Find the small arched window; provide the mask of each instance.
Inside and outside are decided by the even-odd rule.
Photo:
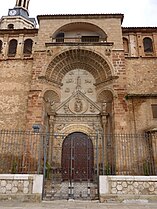
[[[14,57],[16,55],[17,45],[17,40],[13,39],[12,40],[11,39],[9,43],[8,56]]]
[[[27,39],[24,41],[24,45],[23,52],[24,56],[30,56],[32,53],[33,42],[32,39]]]
[[[147,53],[152,53],[153,51],[153,46],[152,39],[148,37],[144,38],[143,40],[144,52]]]
[[[14,29],[14,24],[9,24],[8,27],[8,29]]]
[[[2,52],[2,47],[3,43],[0,39],[0,55]]]
[[[129,46],[128,39],[127,38],[123,38],[123,43],[124,53],[127,54],[129,53]]]
[[[64,42],[64,33],[61,32],[57,34],[56,37],[56,42]]]

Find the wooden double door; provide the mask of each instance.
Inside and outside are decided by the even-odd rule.
[[[62,180],[65,181],[92,181],[93,179],[94,161],[93,144],[91,139],[85,134],[81,132],[76,132],[67,136],[64,140],[62,148]]]

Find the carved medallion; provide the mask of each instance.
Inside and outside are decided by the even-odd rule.
[[[70,111],[76,114],[81,114],[87,111],[88,105],[88,103],[82,98],[78,96],[77,96],[71,100],[69,104],[69,107]]]

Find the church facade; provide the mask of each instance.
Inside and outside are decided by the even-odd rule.
[[[64,181],[68,180],[68,173],[69,169],[67,160],[69,155],[73,155],[70,146],[77,146],[75,158],[83,154],[82,159],[76,163],[79,170],[71,174],[76,181],[80,179],[86,180],[85,170],[88,163],[88,180],[92,180],[92,174],[93,166],[96,164],[95,155],[100,158],[96,152],[92,151],[97,143],[89,136],[100,134],[102,139],[99,147],[111,147],[108,154],[101,153],[101,158],[110,158],[114,151],[115,145],[122,153],[117,155],[115,164],[120,167],[123,154],[123,144],[121,140],[108,142],[105,136],[110,135],[131,133],[136,134],[155,133],[157,129],[157,27],[122,27],[123,18],[123,14],[96,14],[40,15],[37,17],[39,28],[36,28],[36,22],[34,18],[30,18],[28,12],[29,0],[17,0],[14,9],[9,9],[8,16],[1,17],[0,28],[0,130],[31,130],[35,132],[41,132],[55,134],[59,136],[64,134],[65,138],[61,140],[59,145],[55,137],[50,142],[48,158],[50,164],[60,167],[65,171],[62,177]],[[53,151],[53,146],[58,146],[60,151]],[[88,154],[88,159],[84,158]]]

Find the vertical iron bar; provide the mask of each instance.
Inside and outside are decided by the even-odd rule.
[[[98,151],[99,153],[98,146],[98,140],[99,134],[97,130],[96,141],[96,162],[97,166],[96,164],[97,168],[97,179],[99,176],[99,161],[98,156],[99,158],[98,153],[99,155]]]
[[[101,133],[102,143],[102,172],[103,170],[102,174],[105,175],[105,160],[108,160],[106,159],[105,158],[105,150],[104,139],[105,135],[104,137],[104,132]]]
[[[47,144],[46,139],[47,138],[43,138],[43,144],[44,158],[44,166],[43,175],[45,179],[46,175],[46,168],[47,154],[47,147],[46,142]]]

